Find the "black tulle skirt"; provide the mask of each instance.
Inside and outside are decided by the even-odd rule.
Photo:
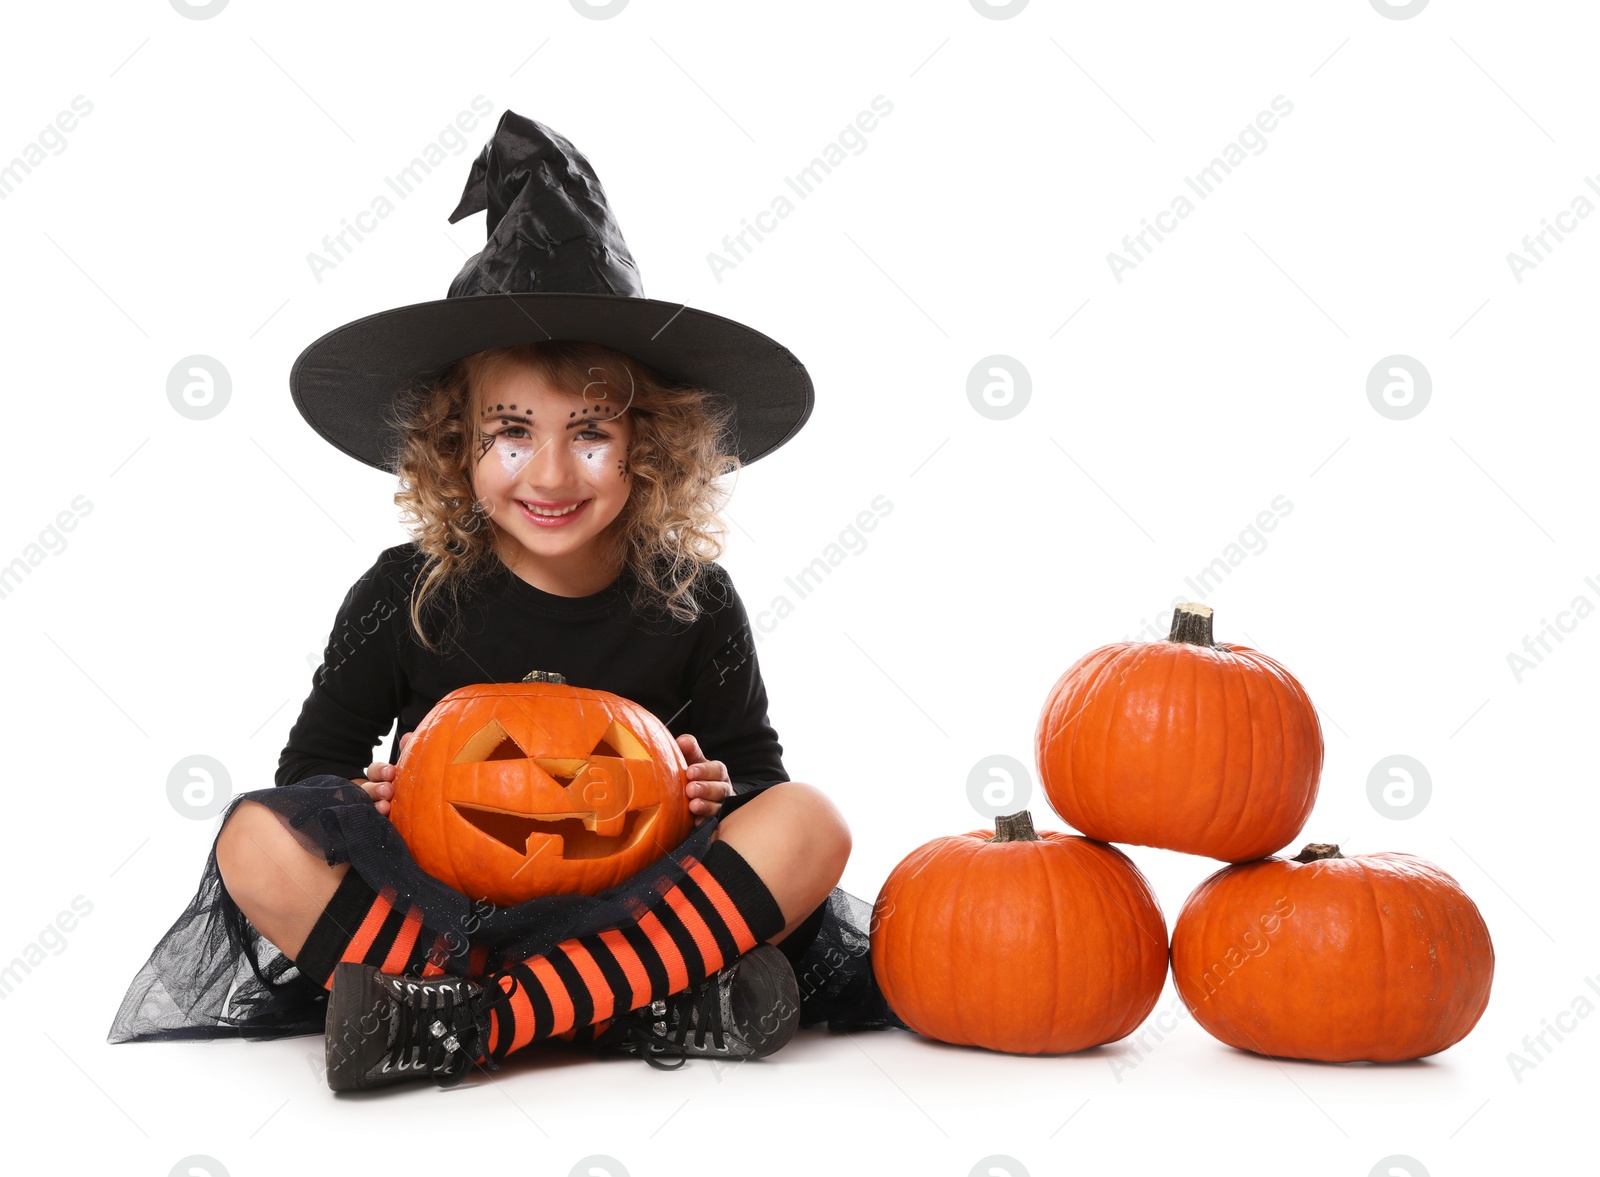
[[[314,776],[294,785],[243,793],[229,802],[223,821],[246,799],[266,805],[305,848],[323,856],[331,866],[348,861],[374,891],[393,887],[395,907],[420,906],[426,926],[442,934],[454,951],[441,966],[454,975],[479,975],[545,952],[564,940],[605,930],[634,918],[686,875],[685,863],[703,857],[720,819],[761,793],[760,788],[726,798],[719,814],[704,821],[672,852],[600,895],[545,895],[508,908],[478,904],[421,870],[391,824],[361,787],[340,776]],[[128,988],[107,1037],[110,1042],[227,1038],[268,1039],[323,1032],[328,992],[253,928],[222,885],[213,841],[196,894],[157,945]],[[829,1030],[904,1028],[877,988],[869,956],[870,903],[836,887],[824,903],[778,945],[793,963],[802,995],[801,1026],[824,1023]],[[475,955],[488,965],[474,971],[468,961]]]

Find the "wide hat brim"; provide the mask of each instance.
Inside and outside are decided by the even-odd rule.
[[[313,342],[298,356],[289,375],[294,404],[314,429],[340,451],[374,468],[396,474],[401,437],[386,421],[394,400],[436,381],[459,358],[482,350],[548,340],[575,340],[596,343],[630,355],[672,383],[703,388],[733,408],[734,452],[747,465],[773,452],[797,433],[813,411],[813,384],[805,368],[791,352],[764,334],[735,321],[676,303],[624,295],[554,292],[517,292],[458,296],[390,309],[343,325]]]

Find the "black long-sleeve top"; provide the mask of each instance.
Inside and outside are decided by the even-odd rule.
[[[400,735],[412,731],[440,698],[463,685],[487,682],[518,682],[533,669],[559,672],[570,685],[620,694],[653,712],[674,736],[692,732],[707,759],[724,761],[737,793],[788,779],[778,738],[767,717],[767,693],[760,673],[746,611],[724,568],[708,565],[702,614],[692,623],[643,618],[630,607],[631,571],[597,594],[574,598],[545,593],[504,568],[461,598],[461,625],[444,641],[432,600],[424,619],[428,635],[441,649],[436,653],[421,646],[410,623],[410,593],[425,559],[413,542],[386,549],[347,594],[337,614],[321,666],[281,754],[274,782],[282,786],[324,773],[352,779],[364,776],[375,745],[399,718],[387,762],[398,760]]]

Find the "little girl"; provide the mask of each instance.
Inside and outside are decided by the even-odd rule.
[[[839,1014],[850,1027],[895,1024],[872,984],[861,901],[836,888],[851,848],[847,824],[822,789],[786,778],[744,607],[718,556],[719,477],[783,444],[810,414],[810,381],[790,354],[738,323],[639,297],[637,275],[588,162],[555,132],[508,111],[476,164],[454,219],[487,207],[490,243],[459,275],[447,299],[365,318],[317,341],[298,361],[290,382],[306,419],[345,452],[397,474],[411,542],[386,550],[344,597],[321,668],[280,758],[276,788],[239,795],[225,812],[200,890],[128,990],[110,1041],[244,1034],[260,1038],[324,1028],[330,1086],[342,1091],[424,1076],[446,1086],[538,1040],[561,1039],[643,1055],[762,1057],[784,1045],[797,1025]],[[505,909],[474,901],[420,871],[388,821],[395,765],[420,720],[445,693],[473,682],[517,682],[531,671],[556,672],[572,685],[617,693],[651,710],[675,735],[687,761],[693,833],[653,865],[599,896],[542,896]],[[367,761],[391,724],[399,734],[387,761]]]

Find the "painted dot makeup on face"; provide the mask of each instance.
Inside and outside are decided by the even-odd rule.
[[[536,451],[532,442],[531,432],[532,422],[530,418],[518,412],[515,404],[497,404],[484,413],[484,422],[497,420],[500,428],[496,433],[480,432],[479,462],[493,448],[499,456],[502,471],[508,479],[515,477],[533,456]],[[515,435],[519,426],[525,436],[519,437]]]
[[[535,452],[531,440],[515,439],[502,434],[496,438],[495,447],[500,459],[502,472],[509,479],[514,478],[532,457]]]
[[[503,474],[509,480],[514,479],[537,452],[532,437],[532,418],[517,412],[517,405],[497,404],[485,412],[484,421],[497,421],[501,428],[493,434],[480,431],[479,462],[493,449],[498,453]],[[614,465],[620,477],[627,478],[626,457],[615,458],[617,438],[608,435],[591,439],[577,438],[573,443],[580,459],[592,468],[602,471]],[[569,412],[566,430],[570,437],[574,431],[593,430],[601,433],[600,427],[616,421],[623,414],[613,411],[609,404],[591,404]]]
[[[485,410],[481,417],[478,438],[478,451],[476,461],[480,462],[496,444],[497,435],[489,432],[484,428],[499,415],[517,410],[515,404],[508,406],[498,404]],[[502,425],[510,423],[510,419],[500,415],[500,421]]]
[[[585,393],[586,402],[580,410],[570,411],[566,427],[569,431],[590,428],[599,428],[618,420],[626,410],[626,405],[619,408],[610,401],[605,393],[601,393],[599,401],[593,402],[587,401],[588,392],[586,388]],[[582,447],[580,456],[597,469],[603,470],[616,461],[619,469],[625,466],[625,458],[614,458],[615,438],[609,436],[587,443],[579,442]]]
[[[618,460],[614,455],[617,446],[616,439],[610,437],[589,442],[579,442],[578,454],[581,459],[598,473],[614,468]]]

